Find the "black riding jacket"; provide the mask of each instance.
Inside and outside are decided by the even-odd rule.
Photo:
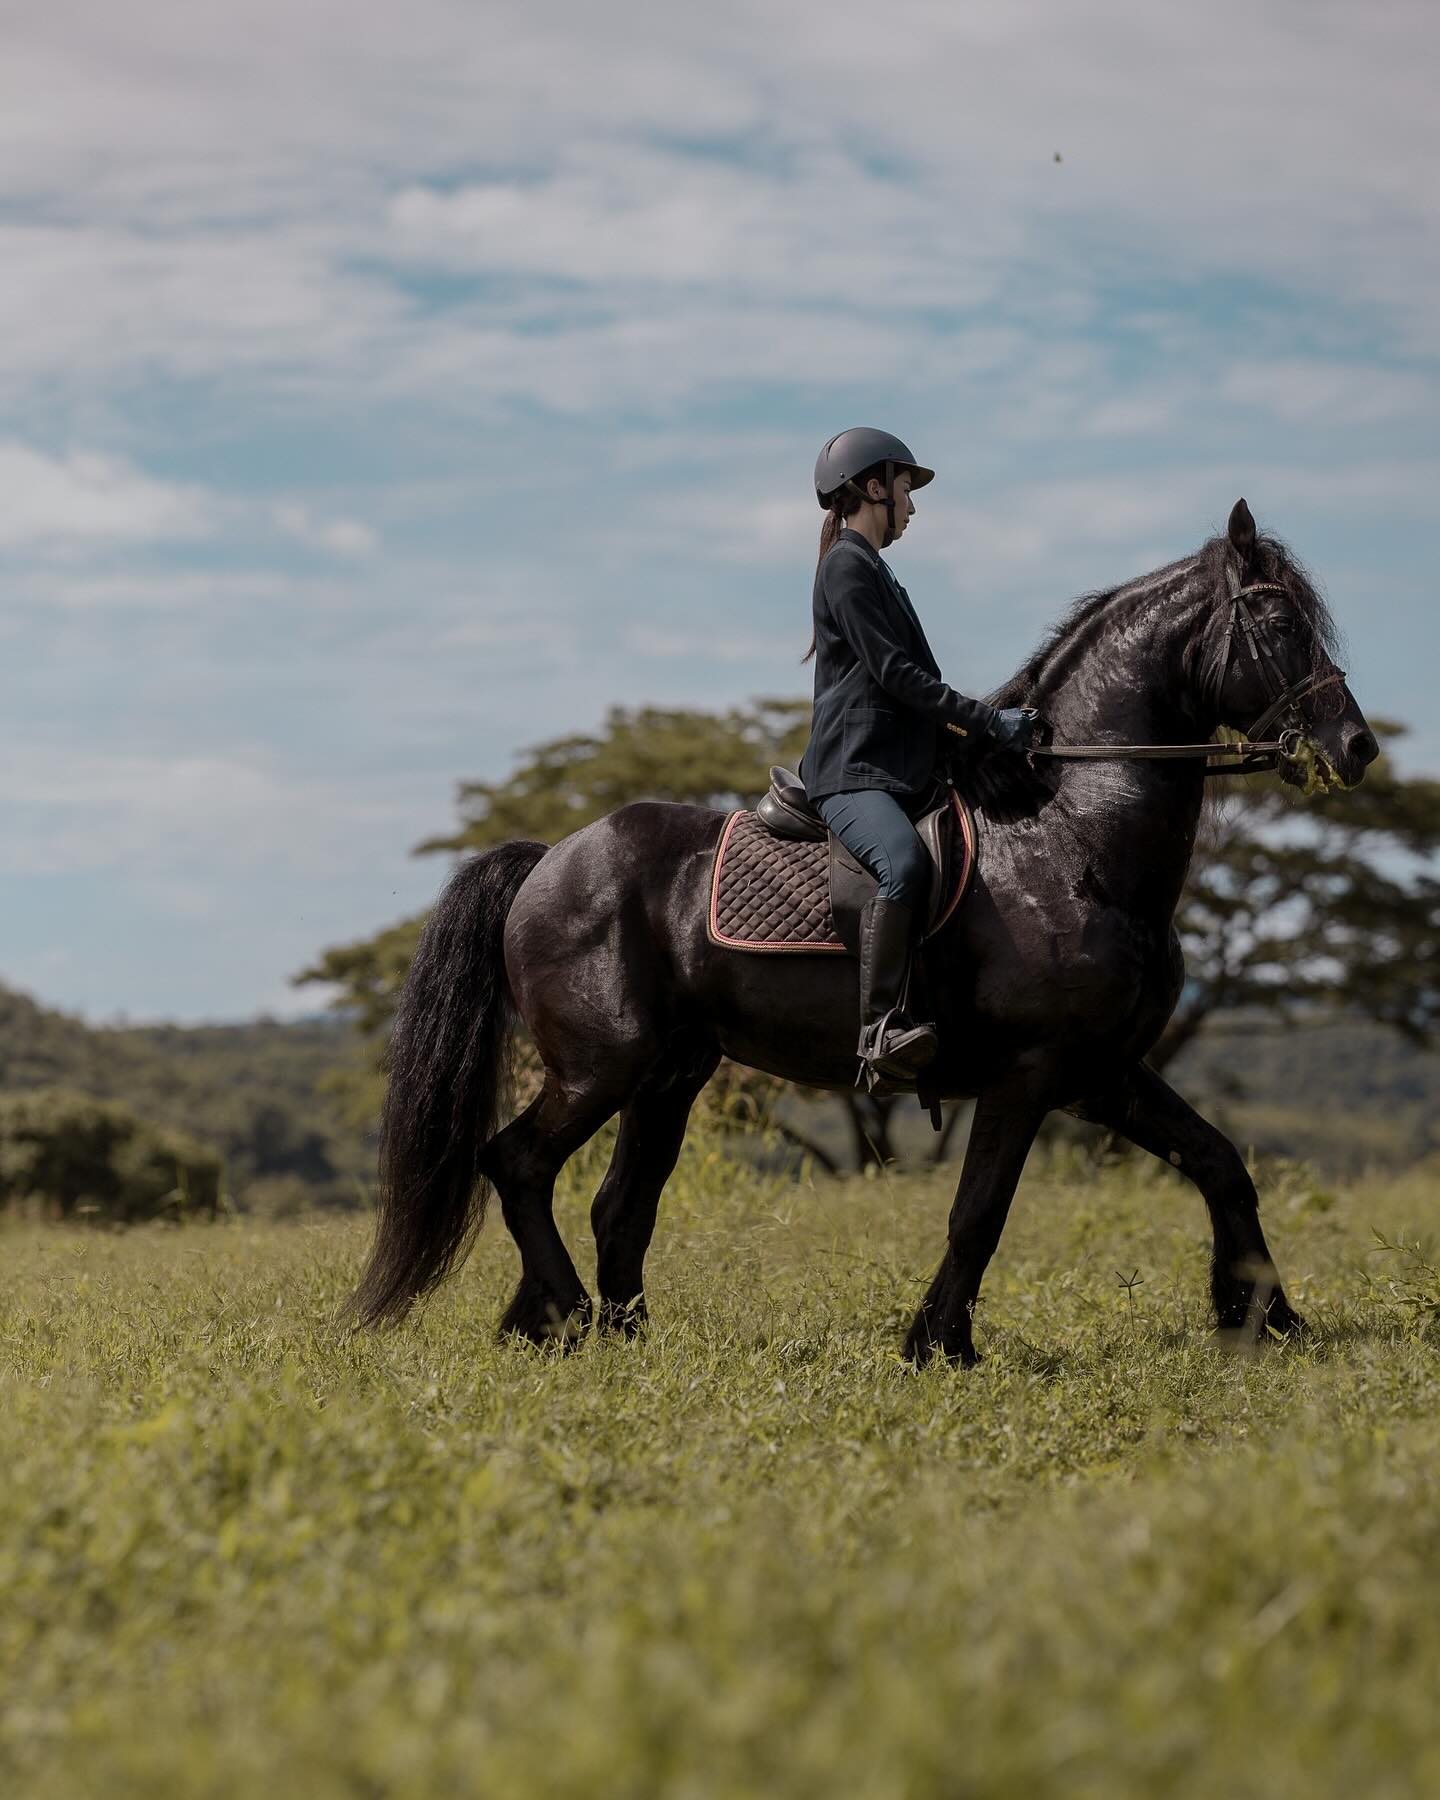
[[[813,599],[816,651],[811,734],[798,771],[812,802],[835,793],[869,788],[913,793],[930,783],[941,748],[963,748],[993,729],[997,714],[989,704],[965,697],[945,684],[910,600],[879,553],[858,533],[845,527],[817,571]]]

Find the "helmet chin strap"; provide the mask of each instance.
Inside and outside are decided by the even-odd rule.
[[[885,501],[887,521],[887,528],[882,541],[882,547],[889,547],[896,539],[895,464],[887,460],[885,464]],[[845,484],[867,504],[877,504],[851,479]]]
[[[887,547],[894,542],[896,534],[896,524],[894,478],[894,463],[886,460],[885,472],[887,527],[882,546]]]

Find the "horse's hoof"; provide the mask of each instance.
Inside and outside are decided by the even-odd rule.
[[[1310,1336],[1310,1328],[1306,1320],[1285,1302],[1273,1300],[1263,1311],[1253,1302],[1246,1308],[1231,1307],[1217,1317],[1216,1335],[1222,1344],[1237,1351],[1247,1352],[1271,1342],[1298,1341]]]
[[[616,1335],[631,1339],[638,1337],[648,1323],[648,1314],[643,1295],[637,1295],[627,1302],[601,1300],[596,1313],[596,1327],[599,1332],[609,1335]]]
[[[968,1368],[978,1365],[980,1358],[971,1342],[961,1342],[951,1345],[934,1338],[924,1326],[917,1325],[912,1327],[906,1338],[902,1354],[905,1361],[919,1369],[937,1358],[943,1358],[953,1366]]]
[[[1263,1317],[1259,1335],[1298,1339],[1311,1335],[1311,1329],[1306,1319],[1291,1308],[1288,1303],[1272,1304]]]
[[[502,1318],[499,1329],[500,1336],[517,1338],[542,1346],[557,1345],[567,1351],[575,1348],[590,1326],[592,1312],[591,1300],[583,1292],[567,1306],[563,1306],[546,1290],[538,1284],[523,1280]]]

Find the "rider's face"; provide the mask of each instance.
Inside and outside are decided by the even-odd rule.
[[[894,536],[897,541],[903,534],[916,509],[910,497],[911,475],[907,472],[902,472],[895,477],[895,518]]]
[[[895,500],[894,530],[891,542],[899,541],[916,509],[910,497],[911,475],[907,470],[896,473],[894,486]],[[867,489],[873,499],[878,497],[883,506],[884,496],[884,482],[872,479]]]

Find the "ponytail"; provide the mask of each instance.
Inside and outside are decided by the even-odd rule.
[[[816,569],[816,579],[826,556],[837,540],[842,526],[844,514],[842,510],[843,503],[841,495],[837,494],[832,499],[821,529]],[[816,633],[812,630],[811,644],[802,660],[802,666],[814,656],[817,646]]]
[[[838,495],[827,512],[821,530],[816,570],[817,577],[820,566],[838,538],[844,520]]]

